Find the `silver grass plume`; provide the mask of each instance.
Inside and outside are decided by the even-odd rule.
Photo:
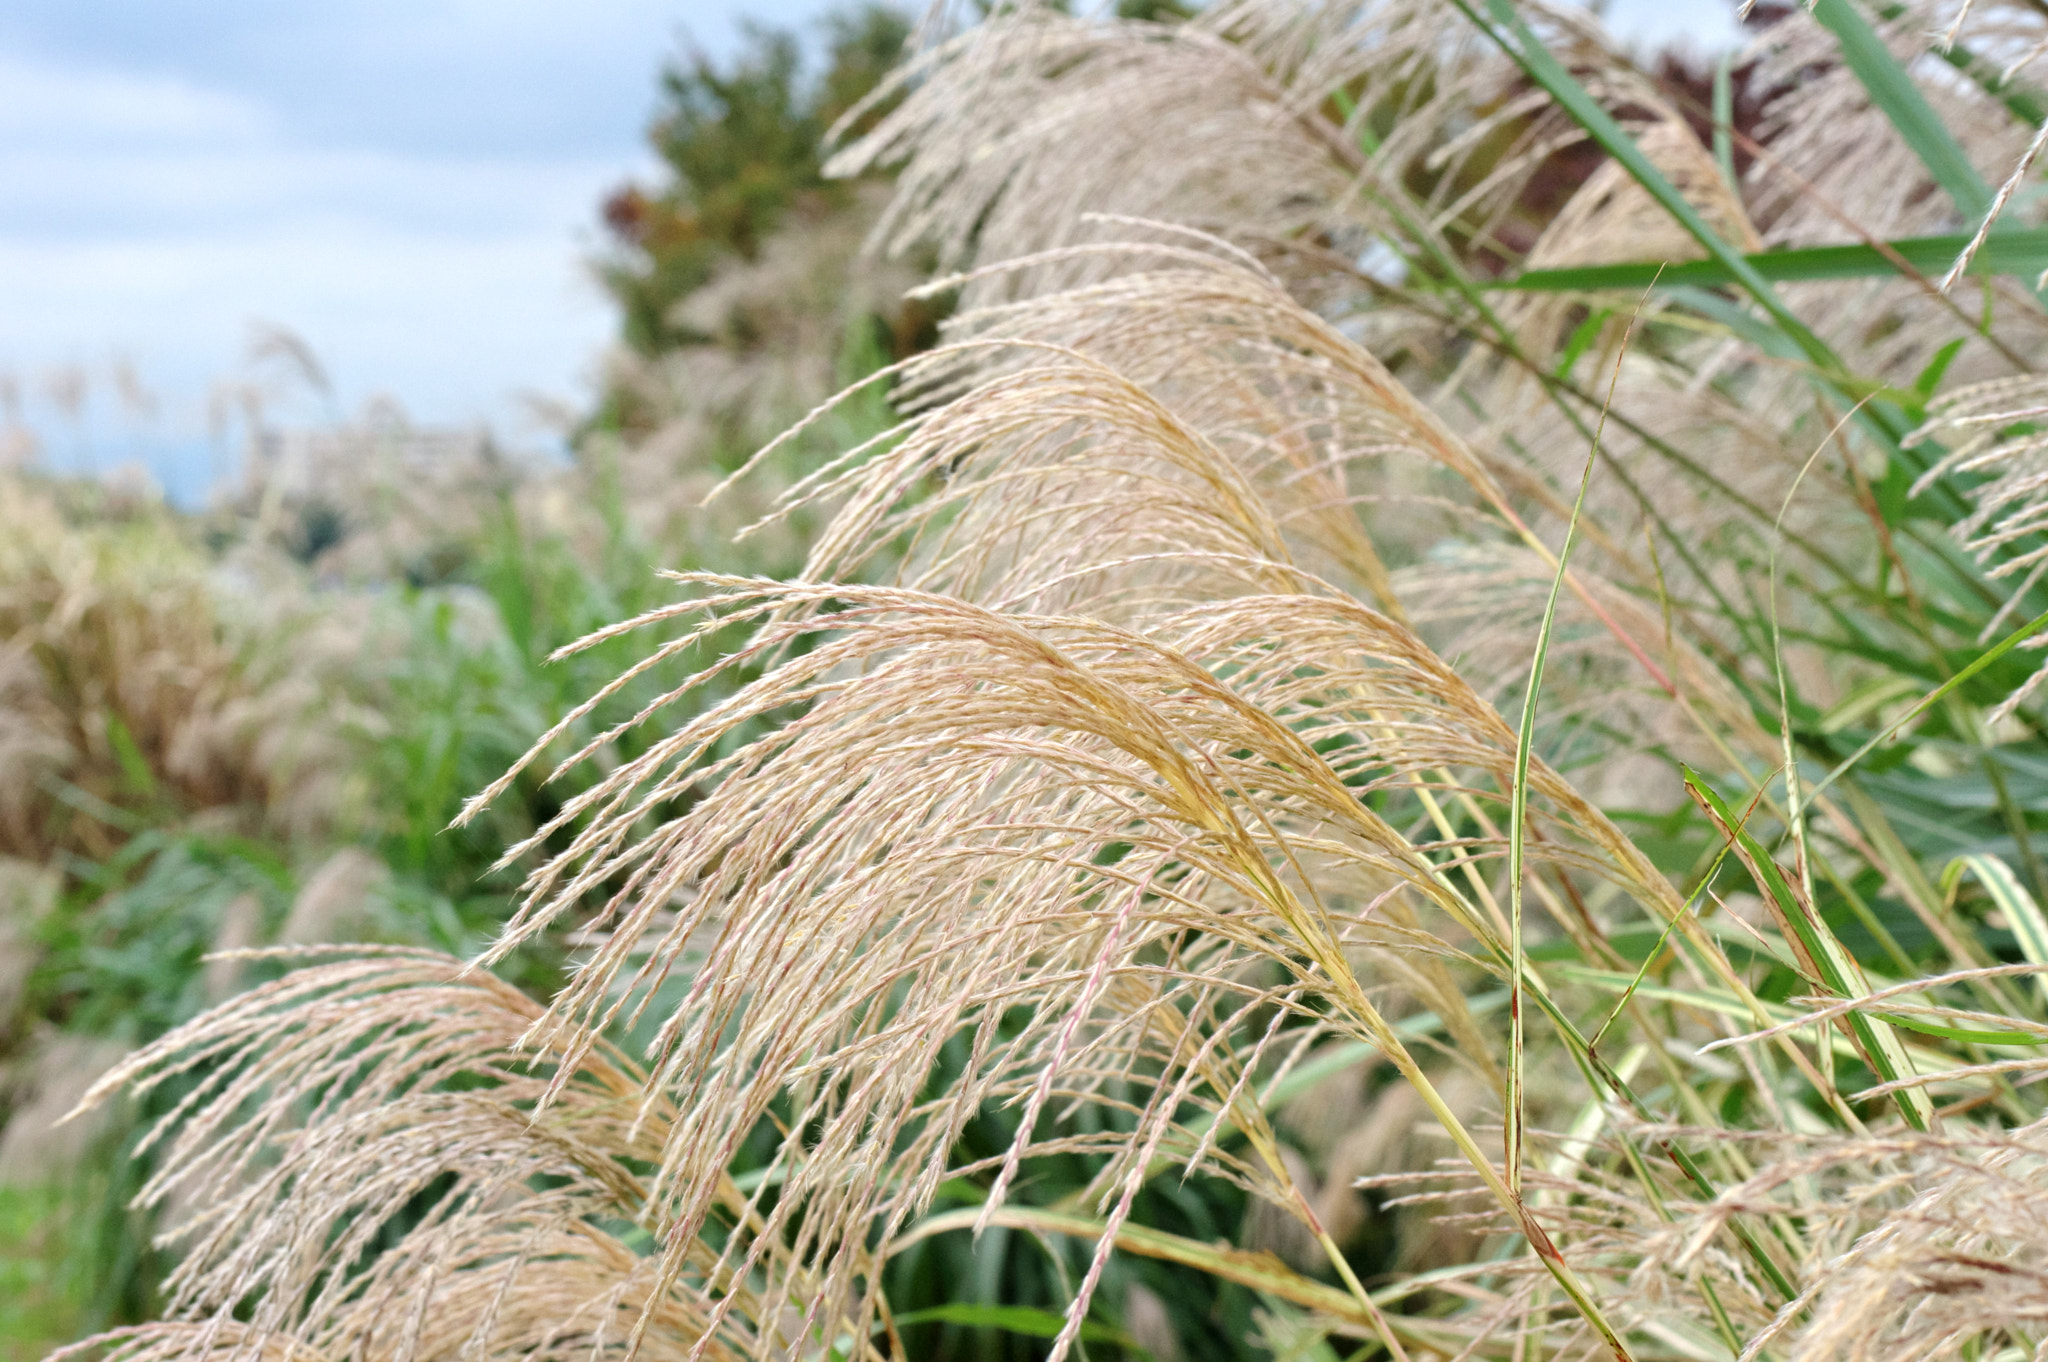
[[[1247,251],[1319,321],[1389,357],[1443,348],[1447,319],[1421,311],[1359,264],[1388,240],[1418,257],[1449,250],[1454,219],[1494,253],[1536,265],[1508,228],[1518,191],[1545,159],[1585,136],[1538,92],[1515,92],[1512,71],[1448,3],[1279,3],[1246,0],[1171,28],[1027,12],[960,37],[902,76],[905,102],[833,164],[844,172],[901,161],[904,180],[885,238],[897,246],[928,239],[965,269],[958,279],[967,311],[1097,283],[1135,293],[1127,255],[1089,242],[1130,233],[1129,216],[1192,221]],[[1746,346],[1706,342],[1667,357],[1632,356],[1608,397],[1581,390],[1571,420],[1539,382],[1563,337],[1523,316],[1530,353],[1515,360],[1476,344],[1447,380],[1418,380],[1433,418],[1457,430],[1532,527],[1555,538],[1566,516],[1576,457],[1596,420],[1604,423],[1603,468],[1584,525],[1608,528],[1597,570],[1640,595],[1662,595],[1726,667],[1756,651],[1722,625],[1715,597],[1736,588],[1728,552],[1650,563],[1639,547],[1647,531],[1763,556],[1785,491],[1828,428],[1764,417],[1801,408],[1801,376],[1756,368]],[[1596,98],[1638,125],[1649,116],[1654,156],[1708,217],[1745,243],[1756,234],[1704,151],[1651,86],[1584,21],[1542,9],[1531,16],[1566,49]],[[1583,230],[1531,243],[1545,260],[1635,258],[1642,249],[1639,194],[1608,170],[1584,187],[1565,211]],[[1466,528],[1446,524],[1441,488],[1393,466],[1352,501],[1385,504],[1370,532],[1381,558],[1420,555]],[[1851,471],[1831,451],[1783,522],[1793,550],[1856,527]],[[1889,332],[1888,371],[1926,361],[1925,321]],[[1605,368],[1622,331],[1619,316],[1581,372]],[[1505,317],[1555,314],[1552,304],[1503,311]],[[1633,299],[1597,299],[1624,318]],[[1348,113],[1328,96],[1333,87],[1350,92]],[[1367,597],[1390,609],[1383,586]],[[1802,602],[1782,605],[1795,625]]]
[[[871,98],[875,103],[904,92],[903,103],[826,167],[842,175],[901,161],[898,199],[878,231],[894,248],[929,239],[953,267],[1014,259],[1073,242],[1084,211],[1178,221],[1243,242],[1278,246],[1320,233],[1356,253],[1379,231],[1443,239],[1445,224],[1464,213],[1497,222],[1546,155],[1583,139],[1583,132],[1538,97],[1508,95],[1510,70],[1445,0],[1292,4],[1231,0],[1176,26],[1078,19],[1033,7],[994,20],[926,53]],[[1095,277],[1085,257],[1062,257],[1034,269],[976,281],[969,303],[1024,296]],[[1413,172],[1433,186],[1412,204],[1403,180]],[[1330,109],[1330,90],[1352,91],[1350,113]],[[1382,141],[1366,135],[1375,118],[1391,126]]]
[[[492,1026],[461,1009],[445,1024],[431,977],[362,987],[325,1012],[317,973],[204,1020],[160,1045],[137,1071],[273,1036],[282,1006],[317,1053],[275,1048],[239,1087],[202,1094],[163,1186],[254,1171],[258,1149],[282,1142],[285,1160],[247,1195],[278,1210],[199,1225],[177,1312],[198,1321],[257,1297],[257,1326],[322,1351],[371,1327],[359,1300],[422,1300],[422,1260],[502,1271],[503,1248],[538,1215],[631,1219],[655,1237],[639,1302],[677,1311],[673,1346],[779,1356],[796,1339],[867,1338],[880,1308],[873,1265],[952,1176],[959,1130],[987,1102],[1022,1104],[1017,1145],[992,1163],[991,1216],[1024,1159],[1062,1149],[1107,1156],[1090,1195],[1111,1227],[1069,1313],[1070,1338],[1137,1187],[1159,1159],[1226,1176],[1295,1215],[1309,1214],[1247,1081],[1285,1031],[1243,1048],[1242,1028],[1269,1013],[1385,1052],[1501,1197],[1501,1175],[1388,1019],[1400,1007],[1432,1010],[1482,1084],[1497,1087],[1497,1061],[1455,975],[1500,970],[1507,926],[1488,883],[1515,755],[1509,726],[1406,628],[1294,564],[1274,510],[1342,472],[1344,448],[1314,452],[1342,429],[1431,462],[1492,513],[1514,516],[1479,460],[1381,367],[1249,269],[1207,259],[1125,294],[1059,296],[988,320],[978,336],[909,368],[907,390],[936,395],[894,442],[823,476],[815,492],[841,501],[814,568],[905,534],[919,544],[898,587],[681,575],[696,598],[617,628],[703,613],[706,630],[753,625],[752,639],[690,684],[758,660],[768,671],[578,797],[514,859],[560,833],[570,844],[540,865],[493,958],[594,898],[596,945],[545,1013],[522,1007],[480,972],[442,985],[493,1003]],[[1539,761],[1532,766],[1532,863],[1566,880],[1603,881],[1662,917],[1680,910],[1668,884],[1595,808]],[[372,1226],[450,1172],[459,1189],[364,1283],[345,1271]],[[1178,512],[1190,553],[1085,526],[1131,491]],[[1066,583],[1151,557],[1165,566],[1136,597],[1088,593],[1123,621],[1055,611]],[[727,1159],[784,1102],[784,1137],[763,1188],[735,1206]],[[1496,831],[1478,838],[1396,824],[1366,801],[1377,792],[1417,816],[1449,799]],[[644,1081],[600,1037],[651,1005],[664,1011]],[[1082,1102],[1129,1112],[1136,1129],[1082,1136],[1039,1119]],[[960,488],[942,521],[895,510],[907,490],[943,474]],[[348,1039],[377,1024],[358,994],[395,999],[397,1038],[363,1053]],[[1175,557],[1240,579],[1235,591],[1177,592]],[[1302,514],[1303,541],[1355,568],[1356,535],[1318,542],[1319,517]],[[939,1091],[927,1086],[952,1038],[968,1037],[971,1062]],[[1239,355],[1240,375],[1180,370],[1204,345]],[[1072,542],[1075,516],[1094,558],[1040,560],[1033,546]],[[589,1180],[529,1204],[519,1187],[539,1174]],[[481,1098],[442,1081],[473,1066],[506,1091]],[[1569,894],[1544,894],[1560,932],[1585,934]],[[1243,1155],[1217,1143],[1220,1125],[1250,1138]],[[1208,406],[1171,377],[1210,379]],[[1006,1031],[997,1023],[1027,999],[1030,1019]],[[633,1159],[656,1170],[626,1191]],[[395,1356],[434,1355],[402,1335]],[[229,1123],[260,1092],[254,1121]],[[1080,351],[1115,353],[1130,374]]]
[[[735,1357],[757,1349],[735,1320],[712,1322],[714,1290],[746,1298],[745,1285],[719,1279],[702,1249],[667,1265],[645,1253],[647,1238],[664,1234],[639,1168],[657,1157],[674,1114],[631,1061],[606,1046],[584,1047],[575,1057],[521,1043],[542,1012],[515,989],[443,955],[395,948],[333,948],[298,972],[240,996],[137,1054],[100,1082],[93,1097],[204,1075],[148,1139],[163,1146],[141,1202],[184,1209],[173,1231],[184,1257],[166,1284],[165,1321],[102,1339],[117,1357],[589,1358],[615,1355]],[[438,1187],[431,1209],[388,1245],[377,1239],[408,1204]],[[743,1317],[785,1348],[787,1321],[756,1310]],[[723,1194],[730,1210],[740,1205],[729,1180]]]
[[[1953,528],[1963,547],[1987,565],[1992,580],[2018,577],[2006,604],[1985,627],[1987,638],[2003,624],[2017,625],[2025,621],[2007,618],[2042,574],[2048,547],[2006,554],[1996,564],[1988,561],[2008,546],[2036,535],[2048,521],[2048,436],[2040,433],[2039,420],[2048,414],[2048,380],[2026,375],[1958,388],[1931,406],[1928,421],[1909,438],[1915,444],[1947,437],[1937,458],[1909,489],[1916,497],[1939,480],[1955,475],[1975,475],[1985,479],[1969,492],[1974,509]],[[2006,718],[2048,681],[2048,667],[2042,667],[2017,688],[1990,714],[1993,724]],[[2024,646],[2039,648],[2039,636],[2027,640]]]
[[[1756,61],[1751,82],[1768,97],[1745,189],[1768,246],[1866,241],[1973,231],[1981,225],[1940,186],[1848,66],[1834,57],[1837,37],[1797,5],[1757,35],[1746,54]],[[1966,345],[1949,372],[1955,381],[1987,381],[2025,370],[2048,343],[2048,314],[2023,279],[1974,277],[1945,297],[1934,280],[1886,278],[1787,285],[1783,295],[1856,371],[1908,387],[1967,314],[1989,343]],[[2025,155],[2034,130],[2017,122],[2001,100],[2039,86],[2048,22],[2026,3],[1918,3],[1888,7],[1872,20],[1877,33],[1988,187],[2005,182]],[[2039,201],[2013,203],[2000,219],[2006,227],[2039,226],[2043,219]],[[1967,77],[1947,64],[1968,52]]]

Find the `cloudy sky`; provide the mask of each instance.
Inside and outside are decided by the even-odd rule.
[[[596,205],[607,190],[649,166],[641,140],[661,59],[689,40],[718,55],[734,50],[742,17],[801,24],[826,7],[823,0],[6,0],[0,7],[0,375],[0,403],[18,397],[53,466],[103,468],[138,457],[188,497],[206,477],[208,389],[238,371],[255,325],[282,326],[306,340],[328,370],[341,410],[386,393],[425,422],[490,421],[518,440],[525,392],[578,401],[613,319],[581,263],[595,244]],[[1617,0],[1617,27],[1645,36],[1688,30],[1711,42],[1729,30],[1713,0]],[[150,400],[123,403],[113,372],[130,366]],[[80,420],[66,414],[77,373],[87,378]]]

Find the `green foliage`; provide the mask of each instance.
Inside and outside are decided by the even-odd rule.
[[[1742,257],[1761,278],[1773,283],[1811,280],[1880,277],[1916,271],[1925,276],[1939,276],[1971,240],[1967,234],[1890,241],[1879,246],[1834,246],[1776,250]],[[1610,289],[1640,291],[1653,285],[1728,285],[1735,278],[1723,264],[1711,260],[1675,263],[1651,262],[1532,270],[1491,282],[1489,287],[1507,290],[1572,292]],[[1972,263],[1970,274],[2007,274],[2034,277],[2048,266],[2048,232],[2039,231],[2003,232],[1990,236]]]
[[[33,1362],[47,1351],[74,1339],[79,1330],[81,1312],[63,1276],[64,1248],[58,1241],[67,1222],[62,1199],[48,1190],[0,1187],[0,1358],[7,1362]]]
[[[821,175],[826,132],[873,90],[900,56],[910,27],[900,13],[876,3],[829,18],[823,78],[806,79],[801,46],[793,33],[750,27],[747,48],[724,70],[700,53],[671,64],[662,75],[662,105],[649,138],[668,171],[667,182],[647,189],[634,184],[616,192],[604,207],[617,249],[603,274],[622,311],[624,340],[645,355],[707,339],[674,320],[674,305],[708,280],[722,260],[753,258],[769,234],[791,212],[824,214],[843,207],[849,187]]]
[[[272,843],[163,826],[142,828],[105,862],[75,862],[63,904],[43,924],[43,956],[32,979],[30,1003],[37,1013],[74,1030],[136,1045],[192,1017],[216,999],[206,996],[202,957],[216,946],[225,917],[239,899],[252,905],[255,924],[275,929],[288,909],[294,880],[281,848]]]

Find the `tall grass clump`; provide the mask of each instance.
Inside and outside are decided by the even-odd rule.
[[[2029,6],[1816,4],[1757,25],[1749,51],[1708,78],[1704,101],[1639,69],[1577,11],[1501,0],[1222,0],[1182,23],[1009,7],[958,29],[935,13],[827,169],[899,168],[875,246],[936,253],[927,295],[958,298],[943,341],[812,412],[710,494],[764,500],[755,536],[809,523],[802,569],[782,579],[703,567],[671,573],[674,597],[596,630],[562,656],[656,638],[462,810],[471,827],[543,771],[565,794],[502,858],[529,866],[517,912],[476,959],[399,947],[322,952],[141,1050],[96,1089],[185,1093],[147,1139],[176,1254],[161,1321],[81,1344],[120,1359],[742,1357],[1036,1355],[1732,1358],[2029,1358],[2048,1345],[2048,1118],[2038,1091],[2048,1027],[2042,670],[2048,244],[2036,163],[2048,101],[2029,81],[2048,29]],[[886,382],[896,420],[765,497],[757,479]],[[531,998],[490,968],[550,932],[576,952],[551,999]],[[716,638],[715,656],[678,684],[650,680]]]

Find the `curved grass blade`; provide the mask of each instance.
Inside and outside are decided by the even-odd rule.
[[[2048,1045],[2048,1038],[2028,1033],[2002,1030],[1987,1030],[1953,1027],[1892,1013],[1877,1013],[1887,1024],[1935,1037],[1975,1044],[2033,1046]]]
[[[1177,1263],[1374,1332],[1382,1331],[1432,1348],[1443,1342],[1415,1331],[1422,1321],[1382,1314],[1375,1303],[1297,1273],[1273,1254],[1209,1244],[1127,1221],[1114,1230],[1114,1244],[1125,1252]],[[936,1234],[975,1227],[978,1217],[986,1216],[986,1224],[1097,1241],[1111,1228],[1101,1220],[1068,1212],[1007,1204],[992,1210],[965,1208],[928,1218],[889,1244],[892,1255]]]
[[[1596,426],[1559,553],[1536,642],[1520,720],[1510,807],[1508,858],[1511,940],[1511,1047],[1507,1091],[1504,1097],[1504,1154],[1508,1187],[1520,1197],[1525,1113],[1523,983],[1526,967],[1524,932],[1524,862],[1527,825],[1528,770],[1532,756],[1535,715],[1561,591],[1593,473],[1599,458],[1599,447],[1623,359],[1640,312],[1640,303],[1617,352],[1607,400]]]
[[[2004,915],[2024,957],[2033,964],[2048,966],[2048,920],[2035,900],[2003,860],[1987,854],[1975,853],[1955,857],[1944,870],[1939,884],[1944,896],[1953,895],[1963,873],[1974,874]],[[2036,980],[2044,1000],[2048,1002],[2048,975]]]

